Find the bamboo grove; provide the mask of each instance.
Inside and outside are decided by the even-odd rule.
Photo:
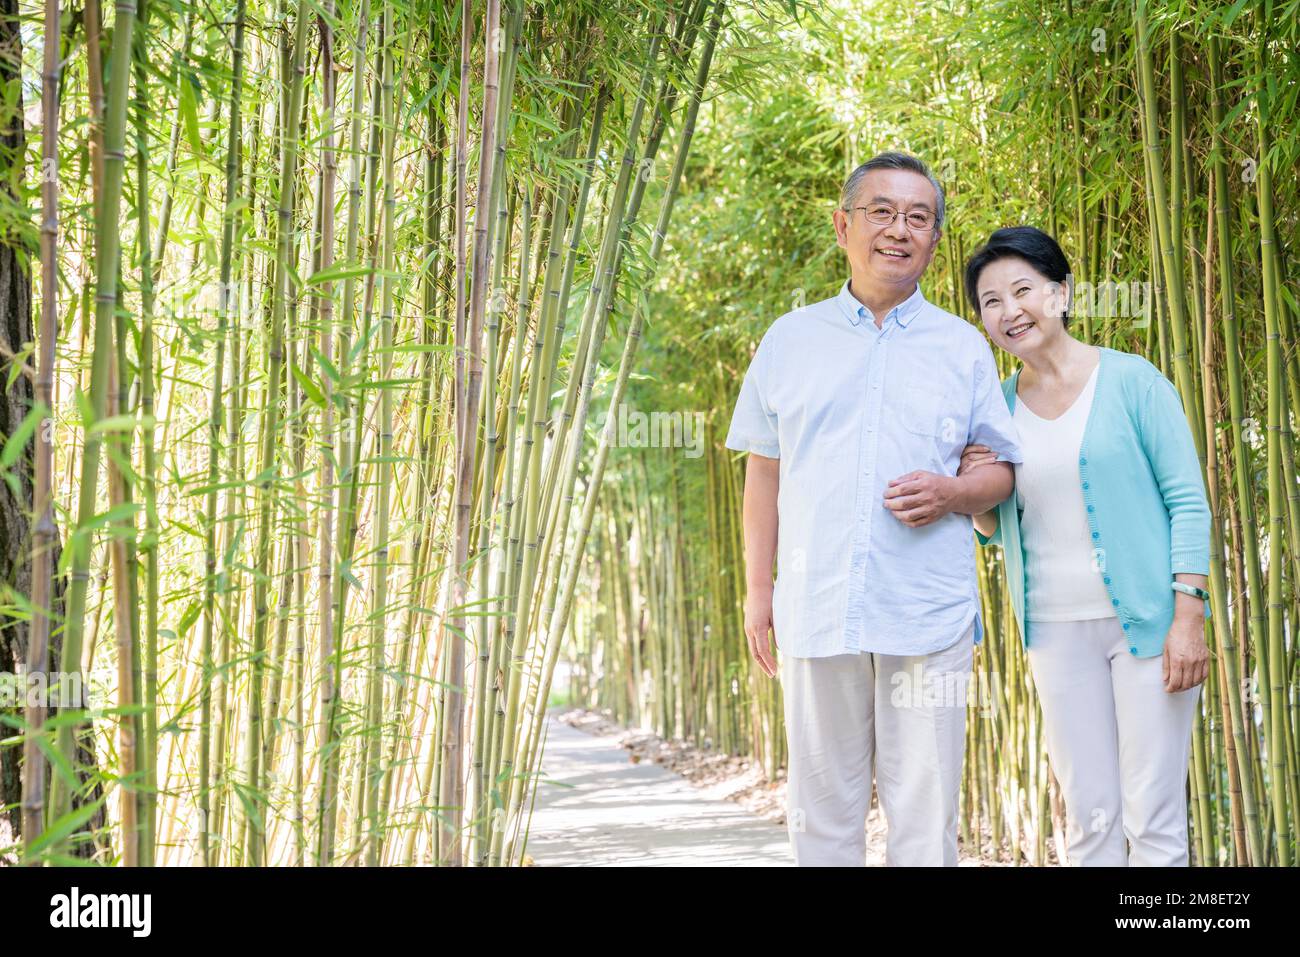
[[[666,273],[652,297],[653,315],[693,317],[656,326],[642,351],[645,375],[628,396],[629,407],[701,420],[699,455],[685,440],[618,450],[618,467],[602,487],[588,573],[568,662],[574,700],[666,735],[752,757],[771,781],[784,765],[781,690],[749,657],[742,628],[744,587],[741,511],[745,461],[722,447],[741,377],[763,330],[782,312],[833,294],[846,272],[828,220],[849,169],[880,149],[903,148],[927,159],[944,184],[950,217],[938,253],[922,283],[928,299],[974,322],[959,281],[966,258],[998,226],[1030,223],[1059,236],[1073,267],[1081,338],[1150,357],[1177,385],[1201,455],[1213,513],[1211,669],[1195,724],[1188,785],[1192,862],[1203,866],[1292,865],[1300,819],[1296,626],[1300,610],[1300,494],[1294,433],[1300,414],[1300,298],[1293,255],[1300,240],[1299,10],[1296,3],[1007,3],[917,4],[829,4],[825,29],[787,32],[790,75],[764,80],[740,110],[733,95],[715,100],[718,120],[696,139]],[[987,637],[976,653],[962,794],[961,839],[967,852],[1007,863],[1036,864],[1064,860],[1064,808],[1046,755],[1036,696],[995,549],[977,551]]]
[[[80,696],[4,709],[3,856],[28,863],[255,865],[370,864],[514,865],[523,862],[552,677],[570,617],[610,438],[598,439],[593,404],[616,401],[630,379],[656,260],[661,256],[701,105],[720,83],[735,87],[763,65],[746,31],[725,0],[584,2],[336,0],[205,5],[156,0],[25,7],[6,0],[6,129],[18,129],[18,146],[7,151],[6,265],[27,290],[4,341],[9,407],[2,455],[11,497],[3,670],[43,681],[85,676]]]

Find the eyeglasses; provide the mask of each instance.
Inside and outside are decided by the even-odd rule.
[[[851,207],[849,211],[856,209],[864,211],[867,221],[876,225],[891,225],[901,213],[908,227],[915,230],[930,230],[935,227],[936,215],[928,210],[918,209],[904,213],[887,204],[874,204],[869,206],[863,206]]]

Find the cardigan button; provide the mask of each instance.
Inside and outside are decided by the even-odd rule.
[[[1099,533],[1097,532],[1092,532],[1092,538],[1094,539],[1098,539],[1099,537]]]
[[[1087,506],[1087,511],[1090,513],[1094,512],[1095,510],[1094,506],[1090,505]]]
[[[1111,584],[1111,578],[1109,577],[1104,577],[1104,583],[1108,585]]]
[[[1087,462],[1086,458],[1081,457],[1079,460],[1079,464],[1081,465],[1085,465],[1088,463]]]
[[[1130,624],[1126,622],[1124,623],[1123,624],[1123,629],[1127,631],[1128,630],[1130,629]]]
[[[1091,487],[1090,486],[1088,482],[1084,482],[1082,485],[1082,489],[1087,490]]]
[[[1119,603],[1118,599],[1112,599],[1112,605],[1118,607]]]

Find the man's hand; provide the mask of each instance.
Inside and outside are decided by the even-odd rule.
[[[899,521],[910,527],[921,527],[932,523],[951,513],[955,491],[952,478],[934,473],[917,470],[891,480],[884,496],[884,506],[891,511]]]
[[[778,648],[772,620],[772,596],[770,590],[765,593],[751,590],[747,595],[744,612],[744,626],[750,652],[769,679],[776,676],[777,664],[772,649]],[[769,631],[772,637],[769,643]]]
[[[772,622],[773,564],[777,547],[779,519],[778,507],[780,460],[752,453],[748,457],[743,499],[743,524],[747,590],[745,606],[745,629],[750,651],[768,677],[774,677],[776,673],[775,658],[771,650],[775,645],[775,637],[769,647],[769,631],[774,631]]]

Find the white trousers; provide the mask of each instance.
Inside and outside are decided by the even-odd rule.
[[[1067,814],[1068,861],[1075,866],[1188,866],[1188,849],[1186,788],[1191,732],[1201,686],[1170,694],[1163,689],[1161,657],[1137,658],[1129,652],[1129,643],[1117,617],[1065,622],[1033,622],[1028,656],[1043,713],[1047,752],[1061,788]]]
[[[857,653],[818,658],[781,657],[781,669],[788,748],[787,824],[797,866],[866,866],[865,822],[870,807],[873,777],[887,824],[886,863],[890,866],[956,866],[958,803],[965,735],[966,706],[973,647],[973,621],[970,629],[948,648],[928,655],[909,656]]]

